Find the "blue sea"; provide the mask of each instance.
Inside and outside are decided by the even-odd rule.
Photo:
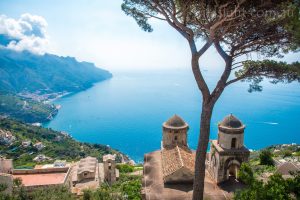
[[[55,103],[62,106],[57,116],[50,123],[43,125],[54,129],[68,132],[75,139],[86,142],[106,144],[127,154],[137,162],[142,162],[144,153],[159,149],[162,136],[162,123],[175,114],[180,115],[190,126],[188,137],[190,147],[195,150],[199,134],[199,122],[201,107],[201,95],[197,88],[196,83],[190,70],[176,69],[172,70],[154,71],[115,72],[113,78],[96,84],[90,89],[56,100]],[[250,149],[259,149],[273,144],[294,143],[300,143],[300,83],[284,84],[278,84],[274,85],[264,80],[262,92],[248,93],[248,82],[237,83],[227,88],[216,105],[213,114],[210,139],[217,138],[217,123],[227,115],[232,113],[236,116],[246,125],[245,136],[245,145]],[[213,71],[203,71],[210,88],[214,86],[219,75]]]

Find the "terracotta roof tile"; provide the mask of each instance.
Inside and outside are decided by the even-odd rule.
[[[176,147],[169,149],[163,149],[161,152],[162,159],[163,177],[169,176],[178,170],[184,167],[193,172],[194,172],[195,155],[193,154],[191,150],[185,147],[176,146]]]

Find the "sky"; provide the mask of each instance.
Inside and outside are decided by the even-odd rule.
[[[150,20],[155,32],[147,33],[141,30],[133,19],[125,15],[121,9],[122,0],[31,0],[0,0],[0,40],[6,41],[8,39],[1,37],[1,33],[8,30],[4,26],[11,28],[10,34],[17,39],[17,42],[10,44],[9,48],[17,50],[29,49],[36,53],[42,53],[46,52],[62,56],[71,56],[80,61],[94,62],[97,66],[113,71],[118,70],[124,70],[177,69],[186,68],[190,66],[190,54],[188,45],[181,35],[164,22],[157,20]],[[223,61],[212,47],[199,62],[209,69],[215,69],[223,67]],[[299,60],[300,54],[289,54],[283,60],[290,62]]]

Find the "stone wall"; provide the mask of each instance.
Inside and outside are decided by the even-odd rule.
[[[5,191],[4,192],[4,193],[9,194],[11,194],[13,189],[13,179],[12,175],[3,173],[0,173],[0,184],[2,184],[6,186],[7,187]]]

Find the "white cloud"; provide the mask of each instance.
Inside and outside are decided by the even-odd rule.
[[[42,54],[46,51],[48,44],[48,37],[46,32],[47,24],[46,20],[43,17],[27,13],[21,15],[19,19],[10,18],[4,15],[0,15],[0,37],[1,35],[0,45],[13,50],[20,51],[27,50],[33,53],[38,54]]]

